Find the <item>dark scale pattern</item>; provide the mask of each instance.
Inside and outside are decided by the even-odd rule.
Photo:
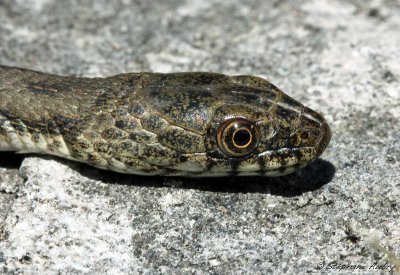
[[[275,120],[276,124],[281,125],[288,127],[291,127],[296,122],[298,117],[299,117],[299,113],[297,113],[285,108],[278,105],[278,106],[275,107],[273,115],[276,119]]]
[[[168,122],[160,116],[149,113],[148,114],[142,117],[141,122],[142,127],[147,130],[154,133],[158,134],[164,129],[168,126]]]
[[[118,128],[122,130],[126,131],[130,133],[131,132],[135,129],[139,127],[139,122],[136,120],[129,117],[124,117],[126,118],[121,118],[117,120],[116,119],[115,126]]]
[[[139,94],[142,100],[146,102],[151,102],[151,108],[162,115],[162,116],[174,125],[200,133],[204,132],[206,127],[206,123],[210,118],[212,114],[212,108],[215,98],[210,91],[194,87],[183,87],[179,88],[169,87],[159,87],[158,89],[154,88],[154,90],[150,88],[143,89]]]
[[[141,103],[134,101],[132,102],[130,102],[127,108],[128,113],[133,116],[140,118],[144,114],[145,110],[143,105]]]
[[[260,175],[274,176],[291,172],[305,165],[320,155],[330,141],[330,130],[323,117],[286,95],[268,81],[254,76],[229,76],[212,73],[179,73],[169,74],[135,73],[123,74],[105,78],[90,78],[57,76],[23,69],[0,66],[0,150],[47,153],[75,159],[97,167],[121,172],[148,175],[209,176]],[[227,121],[235,123],[236,120],[247,121],[256,128],[257,132],[254,149],[243,155],[228,156],[219,146],[235,146],[234,141],[218,142],[222,125]]]
[[[150,132],[146,131],[142,131],[138,130],[141,128],[136,128],[138,129],[135,129],[130,133],[129,138],[133,141],[137,142],[138,143],[149,143],[147,144],[155,143],[157,139],[155,138],[158,137],[154,134]]]
[[[164,131],[160,134],[158,139],[161,144],[168,147],[176,150],[183,153],[200,153],[205,151],[204,144],[204,138],[200,135],[183,129],[178,127],[170,127]]]
[[[97,152],[103,155],[108,156],[106,155],[111,155],[110,148],[110,147],[109,143],[105,140],[99,140],[95,141],[93,146],[94,146],[96,152]]]

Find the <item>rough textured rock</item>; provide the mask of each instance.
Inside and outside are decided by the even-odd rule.
[[[231,74],[252,74],[268,78],[291,95],[312,108],[322,112],[330,123],[333,133],[332,142],[320,160],[293,175],[275,179],[262,178],[182,179],[121,175],[54,158],[39,156],[25,156],[24,160],[9,153],[0,153],[0,273],[60,273],[196,272],[226,273],[307,272],[362,269],[364,274],[395,266],[400,273],[400,62],[400,6],[398,1],[387,0],[365,1],[314,0],[310,1],[220,1],[214,0],[128,1],[51,1],[0,1],[0,63],[56,73],[92,76],[102,76],[131,71],[213,71]]]

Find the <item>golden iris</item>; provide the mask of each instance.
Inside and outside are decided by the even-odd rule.
[[[258,145],[259,137],[259,131],[257,126],[252,122],[246,119],[242,118],[234,118],[228,120],[221,124],[219,128],[218,127],[217,143],[219,147],[223,153],[230,157],[242,157],[247,155],[253,152],[254,148]]]

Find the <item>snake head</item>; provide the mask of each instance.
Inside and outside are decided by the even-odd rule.
[[[253,175],[276,176],[290,173],[310,163],[320,156],[327,146],[331,137],[331,130],[322,115],[308,108],[285,94],[266,80],[254,77],[244,76],[233,77],[235,85],[227,90],[225,94],[227,104],[219,106],[215,111],[207,136],[208,153],[211,172],[224,171],[233,175]]]
[[[255,175],[276,176],[292,172],[316,159],[324,150],[329,142],[331,134],[328,124],[321,115],[304,106],[284,93],[268,81],[261,78],[250,76],[229,76],[211,73],[182,73],[178,74],[147,74],[143,76],[138,94],[150,111],[140,119],[142,127],[157,134],[159,153],[144,153],[146,159],[152,161],[162,169],[167,169],[167,175],[204,176]]]

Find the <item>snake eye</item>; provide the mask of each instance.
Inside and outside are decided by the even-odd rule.
[[[257,126],[252,122],[242,118],[235,118],[226,121],[222,123],[218,130],[217,143],[219,147],[223,153],[230,157],[241,157],[250,154],[253,150],[258,144],[259,138],[259,132]]]

